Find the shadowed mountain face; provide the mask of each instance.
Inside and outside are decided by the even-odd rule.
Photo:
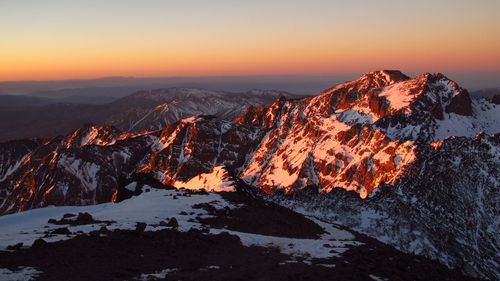
[[[58,103],[46,98],[10,96],[1,96],[0,99],[5,101],[4,107],[0,107],[0,141],[4,141],[29,137],[49,137],[66,134],[85,124],[91,123],[111,125],[123,130],[134,132],[139,132],[143,130],[156,130],[181,119],[196,115],[213,115],[223,119],[230,120],[241,114],[248,106],[257,106],[269,103],[280,96],[291,98],[299,97],[283,91],[251,90],[245,93],[233,93],[190,88],[169,88],[146,91],[140,91],[113,102],[101,105],[83,104],[76,103],[70,98],[60,99]],[[78,96],[72,98],[78,100]],[[101,96],[95,98],[101,100]]]
[[[1,212],[5,214],[50,205],[87,205],[115,201],[124,191],[125,184],[137,178],[148,178],[158,183],[179,187],[205,183],[218,178],[222,186],[230,178],[254,186],[268,194],[284,193],[299,196],[300,200],[280,203],[300,206],[336,221],[340,221],[361,232],[368,233],[403,250],[424,254],[453,267],[460,267],[469,274],[494,279],[500,277],[496,264],[500,239],[496,219],[498,184],[500,177],[500,106],[483,99],[471,99],[467,91],[440,73],[426,73],[411,79],[398,71],[378,71],[365,74],[356,80],[334,86],[316,96],[297,99],[278,98],[269,105],[253,106],[254,99],[271,94],[255,91],[242,98],[227,98],[224,93],[182,89],[140,92],[111,104],[105,122],[119,128],[104,126],[85,126],[65,136],[37,141],[11,141],[0,145],[3,159],[0,169]],[[237,114],[238,106],[230,107],[236,100],[249,106],[243,114]],[[217,116],[195,116],[171,123],[175,119],[187,117],[186,112],[198,115],[201,111]],[[273,99],[284,95],[272,92]],[[222,119],[236,116],[232,122]],[[127,111],[131,103],[135,109]]]

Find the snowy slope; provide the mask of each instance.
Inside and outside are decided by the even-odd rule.
[[[474,112],[474,116],[464,116],[452,113],[445,114],[443,120],[438,120],[435,133],[435,140],[442,140],[450,136],[463,136],[472,137],[476,135],[480,132],[483,132],[491,134],[500,132],[500,122],[499,118],[500,114],[500,105],[491,103],[484,99],[474,99],[472,102],[472,107]]]
[[[182,275],[189,274],[194,280],[223,279],[229,275],[231,279],[249,273],[248,281],[258,275],[260,279],[289,280],[290,276],[308,276],[315,280],[323,278],[330,279],[344,278],[366,280],[377,278],[381,280],[398,278],[422,280],[440,278],[447,280],[472,280],[456,272],[445,269],[442,265],[419,256],[405,254],[370,238],[360,236],[345,228],[310,217],[305,217],[269,202],[235,192],[229,194],[157,189],[146,186],[147,192],[121,202],[79,207],[46,207],[0,217],[0,280],[57,280],[69,278],[79,280],[107,280],[119,274],[121,280],[157,280],[154,278],[171,278],[179,280]],[[7,247],[14,246],[20,250],[2,251]]]
[[[179,230],[186,231],[193,227],[201,224],[188,221],[196,215],[177,216],[181,212],[193,212],[192,206],[201,203],[217,201],[216,207],[232,206],[215,193],[204,195],[193,195],[189,197],[179,196],[177,200],[172,200],[173,196],[180,193],[174,190],[161,190],[151,189],[151,191],[118,203],[108,203],[90,206],[79,207],[71,206],[56,207],[52,206],[0,217],[0,245],[4,250],[7,246],[21,242],[28,247],[36,239],[43,238],[49,242],[71,238],[64,235],[45,237],[45,232],[60,228],[61,226],[47,223],[49,219],[60,219],[64,214],[71,213],[89,212],[96,220],[107,221],[115,221],[110,225],[103,224],[109,229],[135,229],[137,222],[145,222],[149,225],[145,230],[163,229],[167,227],[161,226],[152,227],[161,221],[175,216],[179,223]],[[67,226],[71,232],[82,231],[86,233],[100,228],[102,224],[87,224],[89,225]]]
[[[147,223],[145,231],[156,231],[173,228],[165,223],[171,218],[175,218],[178,224],[176,230],[182,232],[192,231],[192,229],[206,229],[206,225],[200,220],[212,217],[207,211],[196,206],[207,206],[220,210],[237,209],[242,206],[228,201],[216,193],[188,193],[176,190],[162,190],[146,187],[149,191],[125,201],[118,203],[108,203],[91,206],[75,207],[71,206],[61,207],[47,207],[0,217],[0,248],[4,249],[8,246],[23,243],[24,248],[30,247],[36,239],[41,239],[51,242],[75,238],[79,235],[87,234],[97,231],[103,227],[110,231],[117,229],[136,229],[137,223]],[[208,234],[219,234],[223,232],[238,236],[243,245],[249,247],[254,245],[266,247],[276,247],[282,253],[290,256],[290,262],[298,262],[294,259],[310,264],[312,260],[317,258],[326,259],[339,256],[350,248],[365,244],[355,240],[355,236],[351,232],[340,229],[330,224],[315,220],[326,231],[319,239],[293,238],[279,237],[224,229],[210,228]],[[77,214],[88,213],[95,219],[103,222],[80,225],[59,225],[48,223],[49,220],[62,218],[64,214]],[[64,226],[71,234],[46,234],[56,231]],[[13,272],[0,272],[0,278],[7,277]]]

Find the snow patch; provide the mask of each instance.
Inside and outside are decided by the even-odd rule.
[[[0,268],[0,280],[3,281],[23,281],[36,280],[36,276],[37,278],[42,272],[35,269],[36,268],[28,267],[18,267],[18,270],[12,271],[8,269],[2,268]]]
[[[398,83],[383,88],[379,95],[380,96],[387,98],[390,104],[390,108],[397,111],[404,109],[409,110],[409,106],[414,99],[415,99],[418,94],[414,94],[411,92],[411,88],[413,81],[411,80]]]
[[[252,245],[267,247],[278,247],[281,253],[287,254],[296,257],[305,257],[307,261],[316,258],[321,258],[340,257],[340,255],[349,249],[348,246],[358,246],[363,244],[361,242],[346,240],[336,240],[337,238],[334,234],[328,234],[320,239],[303,239],[295,238],[279,237],[233,231],[229,231],[225,229],[211,229],[209,233],[217,234],[225,232],[238,236],[244,246],[254,246]],[[328,245],[326,248],[324,244]]]
[[[165,279],[169,273],[176,271],[178,270],[176,268],[170,269],[166,269],[153,273],[145,274],[141,274],[139,278],[138,279],[142,281],[155,280],[161,279]]]
[[[209,216],[205,210],[191,208],[194,204],[208,203],[219,208],[229,207],[233,208],[237,207],[229,203],[216,193],[201,195],[193,194],[188,197],[179,195],[177,190],[160,190],[151,188],[150,192],[146,192],[118,203],[107,203],[89,206],[68,206],[39,208],[18,213],[0,216],[0,249],[4,249],[8,246],[21,242],[26,246],[30,246],[37,238],[42,238],[48,242],[53,242],[68,239],[75,236],[58,235],[51,237],[46,237],[44,232],[53,230],[62,226],[47,223],[50,218],[58,219],[67,213],[89,212],[96,220],[109,221],[115,221],[112,225],[96,224],[73,226],[67,226],[72,233],[79,231],[86,233],[96,230],[105,225],[109,230],[118,229],[135,229],[136,222],[144,222],[148,224],[146,231],[160,230],[166,228],[158,226],[161,220],[165,221],[172,217],[176,218],[179,224],[178,231],[188,231],[191,227],[198,228],[203,227],[195,220],[197,216]],[[178,215],[183,212],[187,215]]]
[[[135,192],[137,186],[137,182],[133,182],[124,187],[126,189],[132,192]]]
[[[371,124],[372,122],[373,116],[369,114],[366,114],[360,111],[356,110],[344,110],[346,111],[341,111],[336,113],[336,115],[338,120],[348,124]]]
[[[437,120],[434,140],[442,140],[450,136],[461,136],[472,137],[476,135],[480,132],[484,132],[488,134],[494,134],[500,132],[500,105],[490,103],[483,99],[479,100],[473,100],[472,105],[474,116],[465,116],[452,113],[445,113],[444,120]]]
[[[13,165],[10,166],[5,173],[1,179],[0,177],[0,182],[4,181],[6,178],[17,170],[23,162],[30,154],[31,153],[29,153],[25,155],[18,161]]]
[[[369,277],[374,280],[377,281],[386,281],[387,279],[379,277],[375,275],[371,274],[369,274]]]
[[[87,190],[95,190],[97,186],[97,174],[101,168],[97,164],[88,162],[84,162],[80,159],[75,158],[70,156],[62,155],[61,156],[58,162],[58,166],[66,170],[80,180],[83,186],[87,188]]]

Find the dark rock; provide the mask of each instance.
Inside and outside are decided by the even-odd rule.
[[[235,235],[231,235],[231,234],[225,231],[222,232],[218,235],[224,240],[231,241],[235,242],[240,243],[240,239],[239,237]],[[200,230],[195,230],[198,231]],[[191,229],[190,230],[191,232]]]
[[[58,228],[51,231],[50,234],[58,234],[62,235],[71,234],[71,233],[67,227],[63,227],[65,228]]]
[[[44,240],[40,238],[38,239],[36,239],[33,243],[31,247],[34,248],[36,248],[45,247],[48,243]]]
[[[135,228],[136,233],[143,233],[147,225],[146,223],[142,222],[138,222],[136,225],[136,230]]]
[[[79,213],[77,217],[76,221],[80,223],[89,223],[94,222],[94,220],[92,216],[88,213],[84,212],[86,213]]]
[[[167,225],[167,226],[176,228],[177,227],[179,226],[178,222],[175,217],[172,217],[169,221]]]
[[[102,226],[99,230],[100,233],[105,234],[109,234],[111,232],[106,226]]]
[[[472,116],[473,111],[472,110],[471,99],[467,91],[462,91],[454,97],[452,98],[450,103],[446,108],[446,112],[460,114],[458,115]]]
[[[496,94],[496,95],[492,97],[491,102],[492,100],[492,103],[499,105],[500,103],[500,94]]]
[[[16,250],[20,249],[23,245],[23,243],[21,242],[13,245],[9,245],[7,248],[7,250]]]

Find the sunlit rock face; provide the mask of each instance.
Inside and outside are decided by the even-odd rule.
[[[159,137],[152,146],[151,152],[146,158],[142,167],[138,167],[138,172],[145,173],[152,173],[161,182],[172,185],[177,181],[187,181],[202,173],[210,173],[214,167],[224,166],[226,170],[234,171],[244,165],[246,158],[258,144],[267,131],[262,128],[237,124],[207,116],[202,116],[183,120],[158,131]]]
[[[235,123],[264,127],[270,130],[240,174],[242,179],[269,192],[279,189],[291,191],[313,185],[320,186],[322,192],[329,192],[336,187],[357,191],[363,199],[381,184],[396,185],[399,179],[415,172],[416,152],[435,140],[442,140],[450,135],[473,136],[482,131],[497,133],[499,125],[490,117],[500,111],[491,104],[480,106],[487,101],[472,101],[466,91],[440,73],[424,74],[412,79],[397,71],[378,71],[364,75],[360,79],[335,86],[314,97],[290,101],[280,99],[268,106],[248,109],[246,113],[236,119]]]
[[[232,192],[236,191],[236,184],[232,177],[226,169],[222,166],[218,166],[213,168],[209,173],[205,173],[199,174],[192,178],[187,181],[178,181],[174,182],[173,186],[177,188],[183,188],[191,190],[202,190],[220,192]]]
[[[51,205],[86,205],[112,201],[122,178],[128,177],[136,168],[144,154],[148,153],[151,136],[145,136],[122,133],[111,127],[93,126],[85,126],[64,137],[58,137],[36,142],[38,146],[32,146],[22,154],[17,154],[10,163],[12,163],[0,182],[3,201],[0,208],[5,213],[20,211]],[[15,150],[20,150],[26,141],[10,142]]]
[[[498,230],[498,212],[499,206],[498,195],[500,179],[500,134],[490,135],[481,133],[474,137],[451,137],[425,145],[421,145],[415,152],[415,160],[408,176],[401,176],[396,185],[381,185],[364,200],[343,189],[337,188],[326,194],[311,193],[309,189],[300,190],[294,201],[275,193],[267,198],[294,209],[338,223],[392,245],[401,250],[427,256],[451,267],[458,268],[468,274],[491,280],[498,280],[500,276],[497,265],[500,236]]]

